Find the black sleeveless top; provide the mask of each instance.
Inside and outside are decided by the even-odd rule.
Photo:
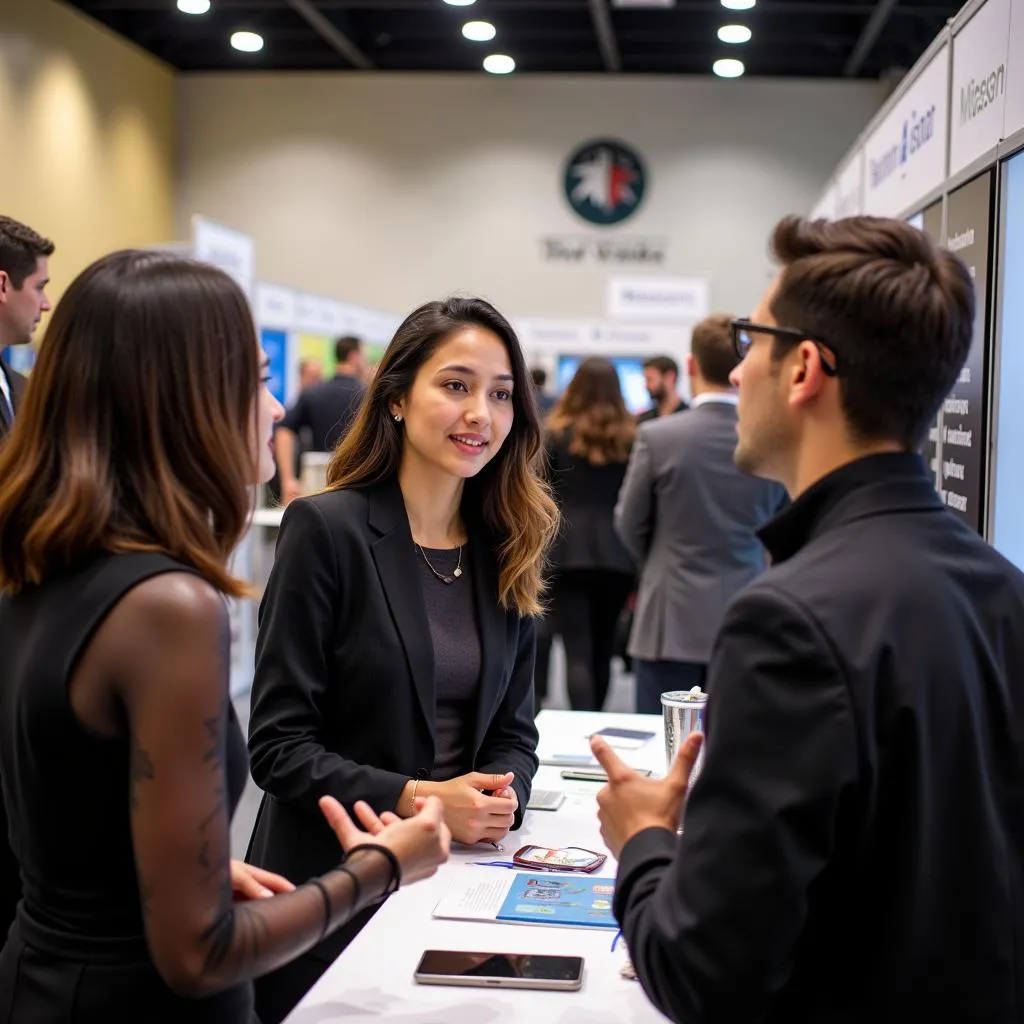
[[[74,668],[97,628],[126,593],[146,579],[168,572],[195,571],[161,554],[100,555],[75,571],[0,601],[0,779],[9,821],[11,844],[21,870],[23,899],[0,958],[0,1024],[126,1019],[166,1022],[248,1024],[252,1017],[251,985],[243,985],[203,1000],[181,1000],[166,987],[153,965],[146,945],[130,827],[128,738],[103,739],[85,729],[71,708],[67,691]],[[225,760],[230,813],[234,812],[245,785],[248,767],[244,739],[230,703]]]

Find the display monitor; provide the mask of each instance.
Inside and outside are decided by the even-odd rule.
[[[1020,399],[1024,391],[1024,289],[1020,286],[1024,278],[1024,153],[1020,153],[1004,166],[1002,253],[998,299],[998,376],[996,384],[995,445],[992,460],[991,530],[990,538],[994,546],[1020,569],[1024,571],[1024,462],[1020,441],[1024,434],[1024,402]]]
[[[652,403],[646,388],[643,371],[643,366],[646,357],[636,356],[607,357],[616,369],[626,406],[634,415],[651,407]],[[568,354],[559,356],[557,367],[557,375],[556,386],[558,395],[563,394],[585,356]]]

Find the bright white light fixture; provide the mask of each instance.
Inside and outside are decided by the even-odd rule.
[[[464,7],[473,5],[477,0],[444,0],[444,2],[451,6]]]
[[[718,39],[724,43],[733,44],[741,44],[749,42],[752,37],[752,32],[747,26],[735,24],[721,26],[718,30]]]
[[[496,30],[493,24],[485,21],[472,21],[465,24],[462,29],[462,33],[465,38],[472,41],[481,42],[486,42],[494,39],[496,35]]]
[[[713,65],[713,71],[717,76],[725,78],[736,78],[742,76],[745,71],[745,67],[742,61],[730,58],[724,58],[715,61]]]
[[[177,0],[177,7],[180,12],[191,15],[201,15],[205,14],[210,10],[211,4],[211,0]]]
[[[237,31],[231,35],[230,41],[233,48],[240,51],[250,53],[260,52],[264,45],[264,38],[255,32],[245,31]]]
[[[516,64],[514,59],[510,56],[502,54],[493,54],[486,57],[483,62],[483,67],[485,71],[494,74],[508,74],[515,70]]]
[[[757,0],[721,0],[721,3],[724,8],[732,10],[749,10],[755,7]]]

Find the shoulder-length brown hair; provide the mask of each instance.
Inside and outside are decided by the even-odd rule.
[[[12,592],[43,581],[97,552],[159,551],[193,567],[222,592],[239,597],[247,588],[227,571],[228,557],[246,528],[254,475],[255,402],[259,383],[259,360],[253,318],[241,289],[225,274],[214,267],[163,254],[124,250],[91,264],[70,286],[56,307],[11,434],[0,448],[0,587]]]
[[[454,297],[421,305],[402,323],[388,347],[352,427],[333,454],[327,470],[328,489],[353,488],[377,483],[398,472],[404,433],[389,411],[410,390],[419,370],[443,341],[465,327],[482,327],[497,335],[507,350],[514,379],[512,398],[514,414],[511,430],[497,455],[473,478],[467,480],[463,499],[469,513],[479,515],[496,546],[499,565],[499,600],[502,606],[524,616],[539,614],[541,607],[544,557],[558,526],[558,510],[537,470],[542,436],[535,398],[520,344],[513,327],[492,305],[482,299]]]
[[[570,434],[569,451],[596,466],[628,461],[636,429],[636,421],[626,407],[615,367],[608,359],[590,356],[582,361],[565,391],[548,418],[547,426],[554,435]]]

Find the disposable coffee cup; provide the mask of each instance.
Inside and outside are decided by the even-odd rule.
[[[688,691],[678,691],[666,692],[661,695],[661,701],[663,712],[666,758],[666,771],[670,770],[680,748],[688,736],[694,732],[705,732],[705,713],[708,696],[698,686]],[[703,765],[704,751],[702,747],[690,777],[690,786],[695,782]]]

